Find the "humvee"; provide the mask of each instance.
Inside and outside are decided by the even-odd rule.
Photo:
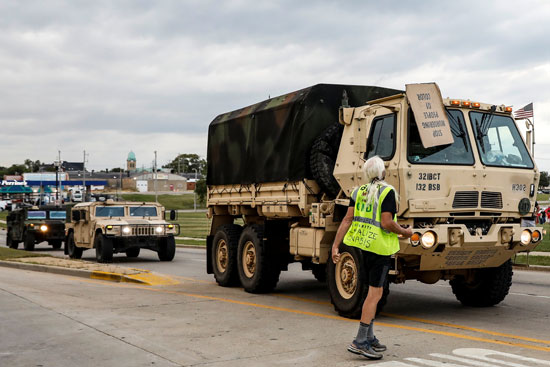
[[[104,202],[90,202],[77,204],[72,208],[70,221],[65,225],[66,238],[65,253],[74,259],[80,259],[84,250],[95,248],[97,262],[111,262],[113,254],[125,252],[128,257],[138,257],[142,248],[157,251],[160,261],[172,261],[175,255],[175,238],[179,233],[179,225],[170,223],[165,220],[165,208],[160,204],[153,202],[117,202],[110,199]],[[172,210],[169,215],[171,220],[176,220],[176,212]]]
[[[12,210],[7,217],[7,226],[6,245],[11,248],[17,249],[20,242],[23,242],[25,250],[30,251],[34,250],[36,244],[45,241],[55,249],[60,249],[65,236],[64,231],[65,222],[67,213],[65,208],[54,206],[25,206]]]
[[[395,187],[399,194],[397,218],[399,224],[410,226],[414,233],[411,239],[400,239],[400,250],[393,258],[389,282],[400,283],[413,279],[429,284],[448,279],[457,299],[465,305],[488,306],[501,302],[508,293],[512,280],[511,258],[517,253],[534,249],[542,239],[542,227],[527,227],[522,220],[532,216],[540,174],[514,121],[511,107],[483,103],[466,99],[443,99],[436,84],[408,85],[406,91],[378,87],[320,84],[217,116],[209,125],[207,191],[208,216],[212,219],[210,233],[207,239],[207,273],[213,273],[218,285],[225,286],[240,283],[247,292],[268,292],[276,286],[280,273],[292,262],[299,262],[319,280],[327,280],[332,303],[340,315],[357,318],[368,290],[366,276],[362,268],[362,252],[356,248],[340,244],[341,260],[335,265],[330,259],[330,250],[338,227],[347,210],[353,189],[366,183],[361,168],[366,159],[376,155],[385,161],[387,182]],[[385,303],[389,290],[387,285],[379,307]]]

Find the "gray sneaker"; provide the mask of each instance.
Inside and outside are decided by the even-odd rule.
[[[374,351],[379,353],[383,352],[387,350],[387,347],[379,342],[379,341],[375,336],[375,338],[374,340],[370,342],[371,346]]]
[[[347,350],[352,353],[364,356],[364,357],[375,360],[381,359],[383,356],[382,354],[375,351],[368,342],[367,342],[363,344],[357,344],[354,342],[348,346]]]

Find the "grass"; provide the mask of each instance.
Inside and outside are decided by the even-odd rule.
[[[546,222],[543,226],[543,227],[546,231],[547,234],[543,236],[543,238],[541,242],[533,251],[550,252],[550,224]]]
[[[158,202],[164,206],[168,210],[190,209],[194,209],[194,194],[179,194],[177,195],[158,195]],[[124,200],[141,202],[155,202],[155,195],[143,194],[122,194],[122,197]],[[197,209],[205,209],[205,204],[200,204],[197,199]]]
[[[529,265],[535,265],[550,266],[550,256],[530,256],[528,257],[529,261]],[[517,255],[514,262],[516,264],[526,264],[527,260],[527,256],[525,255]]]
[[[178,213],[178,219],[173,223],[178,223],[180,226],[180,233],[178,237],[188,237],[204,239],[205,240],[210,231],[210,225],[211,221],[207,218],[205,212],[188,212],[184,213]]]
[[[8,215],[8,211],[6,210],[0,212],[0,220],[6,221],[7,215]],[[0,228],[7,228],[7,224],[2,222],[0,222]]]
[[[537,194],[536,199],[539,202],[543,201],[547,201],[549,200],[550,194]]]
[[[0,247],[0,260],[7,260],[16,258],[33,257],[39,257],[50,256],[48,255],[47,255],[36,253],[21,250],[17,250],[9,248]]]
[[[206,246],[206,240],[181,240],[177,239],[176,242],[176,244],[180,244],[196,246]]]

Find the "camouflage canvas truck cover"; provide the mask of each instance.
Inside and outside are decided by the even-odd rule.
[[[7,226],[6,245],[17,250],[19,243],[23,242],[24,249],[28,251],[33,251],[36,244],[46,241],[55,249],[61,248],[65,236],[64,231],[67,209],[63,207],[49,206],[28,206],[19,208],[11,211],[7,217]]]
[[[209,128],[208,163],[208,214],[212,219],[211,231],[207,239],[207,269],[223,287],[240,282],[248,292],[264,292],[275,288],[281,271],[291,262],[299,262],[320,280],[327,280],[331,300],[337,312],[347,317],[358,317],[368,289],[361,267],[361,250],[341,244],[341,261],[336,265],[329,260],[330,249],[337,229],[347,210],[353,188],[366,183],[360,169],[366,159],[378,154],[385,162],[387,182],[399,192],[398,223],[412,227],[415,235],[409,240],[400,240],[400,250],[393,258],[389,281],[400,284],[412,278],[428,284],[448,279],[456,298],[466,305],[487,306],[499,303],[507,295],[512,279],[511,257],[518,252],[534,249],[542,238],[542,227],[525,227],[521,220],[532,215],[539,174],[513,119],[509,107],[461,99],[442,99],[435,84],[430,84],[438,93],[410,93],[386,88],[321,84],[215,117]],[[421,110],[428,105],[437,108],[438,114]],[[389,290],[387,286],[379,306],[383,305]],[[243,219],[244,227],[235,223],[235,219]]]
[[[175,238],[179,233],[179,225],[170,223],[165,220],[165,208],[160,204],[153,202],[117,202],[109,199],[105,202],[90,202],[77,204],[72,208],[70,220],[66,225],[66,240],[65,253],[74,259],[80,259],[84,250],[89,249],[95,249],[97,262],[112,262],[113,254],[124,253],[129,257],[138,257],[141,249],[147,249],[157,252],[161,261],[172,261],[175,254]],[[176,212],[170,211],[170,220],[176,220]]]

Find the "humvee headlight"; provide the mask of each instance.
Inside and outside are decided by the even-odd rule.
[[[416,233],[418,232],[414,233],[413,234],[410,239],[410,241],[411,245],[415,247],[419,245],[420,243],[420,237],[421,237],[420,233]]]
[[[131,228],[129,227],[123,227],[122,232],[125,234],[130,234],[131,230]]]
[[[432,247],[436,244],[437,240],[437,237],[435,233],[431,231],[427,231],[421,236],[420,240],[421,244],[424,248],[428,249]]]
[[[524,229],[521,234],[520,239],[521,244],[525,246],[529,244],[530,243],[532,239],[532,235],[530,230]]]
[[[541,239],[541,234],[538,230],[534,230],[532,234],[532,242],[535,243],[539,242]]]
[[[159,226],[155,228],[156,233],[162,233],[163,229],[163,227],[161,226]]]
[[[40,229],[42,232],[46,232],[48,229],[49,228],[45,225],[41,225],[40,228]]]

